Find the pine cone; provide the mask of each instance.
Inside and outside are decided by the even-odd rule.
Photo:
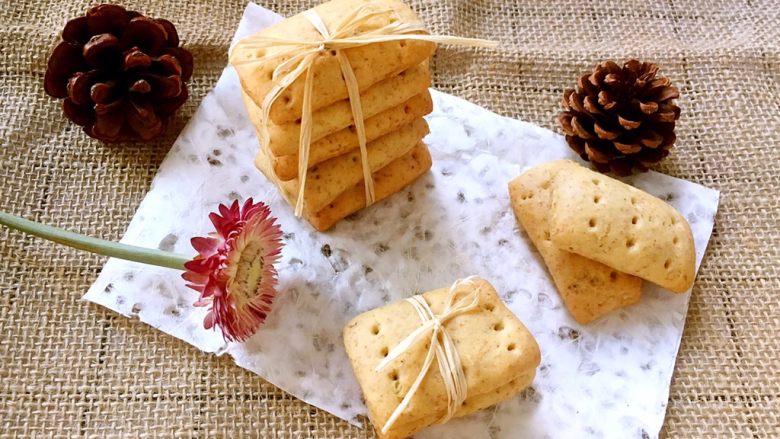
[[[138,140],[148,141],[163,133],[171,116],[189,98],[185,82],[192,76],[193,60],[191,53],[179,46],[179,39],[175,26],[167,20],[150,18],[116,5],[103,4],[90,8],[86,15],[70,20],[63,29],[61,42],[54,49],[49,59],[44,81],[45,92],[53,97],[63,98],[63,112],[68,119],[81,126],[88,135],[106,142]]]
[[[672,86],[668,78],[655,76],[659,68],[655,64],[629,60],[621,67],[610,60],[597,65],[592,74],[586,74],[579,78],[577,90],[565,90],[561,103],[565,110],[559,116],[559,121],[563,129],[567,143],[585,160],[591,161],[600,172],[612,171],[619,175],[628,175],[635,169],[646,171],[647,167],[658,162],[667,156],[676,139],[674,132],[675,122],[680,117],[680,109],[671,101],[679,97],[679,90]]]

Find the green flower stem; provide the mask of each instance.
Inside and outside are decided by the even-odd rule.
[[[125,260],[174,269],[185,270],[184,265],[190,258],[175,253],[154,249],[149,249],[105,240],[87,236],[32,221],[0,211],[0,224],[41,238],[77,249]]]

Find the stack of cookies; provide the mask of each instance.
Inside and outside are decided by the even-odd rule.
[[[560,160],[545,163],[529,170],[509,183],[510,200],[517,218],[544,260],[565,305],[577,322],[588,323],[616,309],[639,302],[642,280],[649,281],[673,292],[682,293],[691,288],[695,275],[695,261],[694,242],[690,226],[682,215],[662,200],[622,182],[589,170],[571,161]]]
[[[376,201],[386,198],[412,182],[431,167],[431,156],[422,140],[429,130],[423,116],[432,111],[432,101],[428,89],[431,77],[428,60],[436,48],[434,43],[410,40],[373,43],[341,50],[351,65],[359,90],[367,143],[367,159],[373,176]],[[318,53],[312,66],[314,70],[311,94],[312,131],[303,200],[303,215],[318,231],[326,230],[343,218],[367,206],[361,153],[347,89],[335,50]],[[299,77],[281,93],[270,108],[268,121],[263,120],[262,104],[274,85],[273,72],[286,58],[282,57],[259,63],[246,63],[275,51],[275,46],[259,49],[252,42],[256,35],[275,38],[293,38],[304,41],[318,41],[323,37],[303,14],[298,14],[242,41],[234,48],[231,59],[237,70],[250,120],[258,131],[258,138],[263,139],[263,130],[267,130],[267,142],[262,143],[255,165],[275,184],[291,206],[295,206],[299,192],[299,153],[305,74]],[[387,12],[373,17],[355,30],[356,35],[395,21],[420,22],[415,13],[402,2],[394,0],[373,1]],[[313,8],[328,28],[332,29],[347,15],[367,3],[360,0],[335,0]]]

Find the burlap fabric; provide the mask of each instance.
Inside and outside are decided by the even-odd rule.
[[[773,0],[727,1],[480,1],[412,2],[434,32],[501,39],[503,48],[485,57],[467,49],[441,49],[434,60],[435,86],[504,114],[558,130],[555,120],[560,95],[584,71],[602,59],[634,56],[657,62],[682,92],[677,146],[661,170],[721,190],[722,202],[711,244],[696,283],[672,387],[664,433],[670,437],[780,437],[780,297],[780,179],[775,170],[780,159],[780,4]],[[230,359],[209,356],[147,326],[79,300],[105,260],[2,229],[0,239],[0,436],[170,436],[372,438],[371,429],[360,430],[290,397],[254,375],[233,365]],[[191,96],[165,138],[153,144],[106,146],[90,139],[61,116],[58,103],[44,95],[42,81],[48,52],[67,18],[85,12],[89,1],[1,0],[0,9],[0,208],[29,218],[112,239],[120,237],[146,191],[169,146],[224,67],[228,43],[245,3],[225,0],[125,1],[127,6],[172,20],[197,61]],[[309,7],[309,2],[271,1],[263,5],[286,15]]]

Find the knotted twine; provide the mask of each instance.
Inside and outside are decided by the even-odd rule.
[[[416,378],[402,400],[380,430],[385,435],[406,408],[423,381],[435,357],[443,380],[448,399],[447,412],[437,423],[443,423],[451,419],[467,397],[467,384],[465,374],[455,345],[444,326],[448,320],[477,308],[479,304],[479,295],[480,287],[474,288],[477,276],[471,276],[465,279],[456,281],[450,288],[441,314],[435,315],[421,294],[406,299],[415,309],[423,324],[411,333],[392,349],[376,368],[376,372],[380,371],[422,339],[427,332],[431,332],[428,351],[422,366]]]
[[[351,11],[330,31],[314,8],[306,11],[302,14],[322,36],[320,40],[301,40],[293,38],[281,38],[257,33],[242,40],[241,44],[251,49],[266,49],[270,47],[286,47],[281,50],[245,60],[236,60],[232,53],[230,63],[234,66],[261,64],[279,58],[288,58],[274,69],[272,76],[273,86],[262,102],[262,143],[268,146],[270,112],[272,105],[295,80],[305,73],[299,145],[298,174],[299,185],[294,214],[299,218],[302,213],[311,142],[312,93],[315,61],[321,53],[333,51],[339,63],[346,86],[359,145],[367,206],[375,202],[374,182],[368,159],[363,112],[357,80],[348,59],[342,50],[375,43],[406,40],[415,40],[474,47],[494,47],[498,43],[493,41],[440,35],[428,35],[422,23],[402,23],[394,10],[386,5],[374,3],[367,3]],[[375,29],[362,31],[358,28],[373,18],[389,12],[395,17],[390,23]],[[426,34],[415,34],[420,31]]]

